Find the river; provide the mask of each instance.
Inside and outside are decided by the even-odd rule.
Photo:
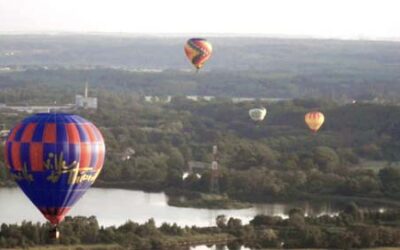
[[[155,219],[157,226],[164,222],[171,223],[175,223],[181,226],[211,226],[215,225],[215,218],[219,215],[223,214],[229,217],[240,218],[245,224],[257,214],[273,215],[287,217],[288,211],[294,207],[301,207],[305,210],[306,214],[313,215],[318,215],[325,214],[332,215],[337,213],[339,209],[336,205],[333,205],[328,202],[322,203],[311,203],[305,202],[289,204],[274,203],[270,204],[258,204],[249,209],[232,209],[228,210],[185,208],[172,207],[167,204],[168,197],[163,193],[148,193],[141,191],[115,189],[91,188],[69,213],[72,216],[96,216],[100,225],[106,226],[115,225],[120,225],[129,220],[141,223],[145,222],[151,218]],[[23,221],[45,222],[44,218],[19,188],[0,188],[0,223],[19,223]]]

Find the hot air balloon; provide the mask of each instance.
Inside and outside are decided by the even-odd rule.
[[[253,108],[255,109],[250,109],[249,112],[250,117],[253,121],[258,122],[264,120],[265,117],[267,113],[267,110],[264,108]]]
[[[190,38],[185,45],[184,49],[187,57],[194,66],[196,67],[197,71],[201,68],[202,68],[204,64],[210,57],[212,53],[212,46],[206,39],[198,38]]]
[[[316,112],[315,110],[314,112],[310,112],[305,115],[305,122],[308,126],[313,132],[317,132],[320,128],[324,122],[325,118],[323,114],[320,112]]]
[[[94,182],[102,168],[105,155],[105,145],[102,135],[95,125],[77,115],[56,113],[44,113],[29,116],[16,125],[10,132],[5,145],[5,154],[6,164],[12,177],[27,196],[53,226],[51,231],[52,237],[57,238],[59,234],[57,226],[68,212]]]

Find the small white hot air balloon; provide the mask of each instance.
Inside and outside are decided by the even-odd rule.
[[[252,120],[256,122],[258,122],[264,120],[265,116],[266,116],[267,112],[266,108],[254,108],[249,110],[249,115]]]

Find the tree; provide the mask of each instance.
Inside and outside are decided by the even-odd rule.
[[[400,194],[400,169],[399,169],[392,167],[386,167],[388,168],[381,169],[379,172],[379,177],[383,187],[383,191],[389,195],[392,196],[399,196]]]
[[[227,223],[227,227],[226,227],[228,231],[229,232],[234,235],[237,236],[241,235],[242,220],[230,217]]]
[[[169,168],[172,168],[181,170],[183,169],[185,165],[185,161],[183,156],[181,152],[176,148],[173,147],[169,149],[168,156],[167,164]]]
[[[304,210],[300,208],[292,208],[289,212],[289,221],[290,225],[291,225],[297,228],[303,228],[305,225]]]
[[[218,215],[216,218],[216,225],[220,228],[222,229],[226,227],[227,219],[225,215]]]
[[[356,203],[352,202],[345,207],[345,208],[343,212],[344,215],[349,216],[347,217],[351,219],[348,222],[352,223],[353,221],[360,222],[364,220],[363,210],[362,212],[361,208],[360,210]]]
[[[319,146],[314,149],[314,160],[319,167],[323,170],[327,171],[331,171],[338,166],[339,162],[339,158],[335,151],[331,148],[324,146]]]

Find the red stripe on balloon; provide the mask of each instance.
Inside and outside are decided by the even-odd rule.
[[[89,143],[81,143],[80,146],[81,150],[80,151],[80,166],[79,164],[80,169],[83,168],[94,167],[92,166],[88,166],[90,165],[91,157],[91,144]]]
[[[89,142],[94,143],[98,142],[97,141],[97,138],[95,134],[95,132],[90,124],[86,123],[87,124],[83,124],[82,126],[86,132],[89,138]]]
[[[67,130],[68,143],[72,144],[76,144],[80,143],[80,139],[79,132],[76,126],[76,124],[68,123],[70,124],[65,124],[66,132]]]
[[[54,123],[49,123],[45,124],[45,125],[43,137],[43,143],[56,143],[57,136],[56,135],[56,124]]]
[[[43,157],[43,144],[41,143],[31,143],[30,146],[30,156],[31,170],[34,171],[43,171],[44,168],[43,163],[44,162]]]
[[[11,146],[11,147],[12,165],[14,169],[14,170],[18,171],[22,171],[22,166],[21,159],[20,154],[21,156],[20,147],[20,143],[18,142],[13,142]]]
[[[37,124],[35,123],[29,123],[25,128],[22,134],[21,141],[27,143],[32,141],[32,138],[36,128]]]

